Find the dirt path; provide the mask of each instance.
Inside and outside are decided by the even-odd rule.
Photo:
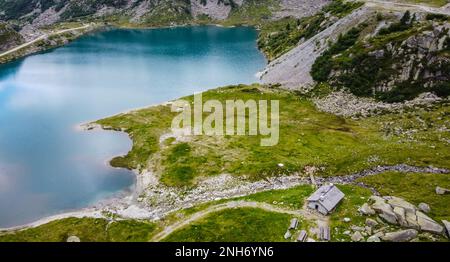
[[[26,47],[27,47],[35,43],[45,39],[51,36],[53,36],[63,34],[65,33],[88,28],[92,26],[92,24],[88,24],[80,27],[67,29],[62,30],[50,33],[51,34],[45,34],[35,39],[23,44],[9,50],[1,54],[0,53],[0,57],[2,57],[8,55]]]
[[[317,221],[321,224],[328,224],[328,218],[323,216],[318,215],[306,209],[298,210],[293,210],[281,208],[265,203],[260,202],[238,201],[232,201],[226,203],[215,205],[207,208],[194,214],[188,218],[177,222],[169,226],[165,227],[163,231],[155,235],[151,240],[153,242],[157,242],[162,240],[168,236],[172,233],[186,226],[195,221],[205,217],[209,214],[227,209],[238,208],[258,208],[266,211],[280,213],[289,214],[295,216],[299,216],[308,220],[313,220]]]

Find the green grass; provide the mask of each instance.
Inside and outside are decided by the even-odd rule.
[[[367,217],[362,215],[357,211],[360,206],[367,202],[369,198],[372,194],[370,190],[358,186],[350,185],[338,185],[339,189],[345,194],[345,198],[343,200],[332,214],[330,218],[330,226],[332,230],[332,241],[350,241],[350,236],[343,234],[346,230],[350,230],[351,225],[363,226]],[[350,218],[351,222],[347,223],[342,220],[346,217]]]
[[[65,242],[69,236],[78,236],[82,242],[110,242],[108,241],[122,242],[149,241],[156,229],[156,225],[152,223],[125,220],[110,223],[106,219],[83,218],[67,218],[47,223],[38,227],[12,233],[0,234],[0,242]]]
[[[400,197],[416,205],[422,202],[429,204],[431,209],[429,215],[438,221],[443,219],[450,220],[450,195],[436,195],[435,190],[436,186],[447,188],[450,188],[450,174],[425,174],[409,173],[387,172],[379,175],[362,178],[360,181],[375,188],[381,195],[390,196],[395,196]]]
[[[423,4],[438,7],[440,7],[449,3],[449,1],[447,0],[400,0],[400,2],[410,3],[417,4]]]
[[[149,241],[155,232],[157,227],[154,223],[137,221],[129,220],[123,220],[125,221],[120,221],[110,224],[107,231],[108,233],[109,241],[116,242],[145,242]]]
[[[309,185],[301,185],[296,187],[288,189],[280,190],[271,190],[262,192],[239,198],[240,199],[250,201],[262,202],[278,206],[283,208],[296,209],[300,209],[302,208],[306,198],[310,196],[314,192],[314,188]]]
[[[419,110],[417,114],[428,120],[430,127],[418,129],[412,141],[405,141],[403,136],[392,131],[397,127],[406,130],[423,124],[413,116],[392,114],[355,121],[317,111],[311,101],[304,97],[288,91],[256,85],[221,88],[205,92],[202,100],[215,99],[221,101],[239,99],[247,100],[251,99],[280,100],[280,140],[278,145],[270,147],[260,147],[261,136],[193,136],[184,144],[173,142],[159,145],[159,136],[169,132],[170,123],[176,114],[170,112],[169,106],[158,106],[123,114],[98,121],[103,126],[117,130],[124,130],[129,133],[133,141],[132,150],[124,157],[115,158],[111,163],[117,167],[144,169],[149,168],[162,177],[162,182],[172,186],[194,186],[197,178],[227,173],[246,177],[253,180],[301,171],[307,166],[318,166],[324,169],[319,175],[329,176],[342,175],[372,167],[381,164],[386,165],[402,163],[421,166],[433,164],[437,166],[450,167],[450,152],[444,138],[449,138],[449,134],[439,130],[448,118],[445,113],[449,107],[448,103],[437,108]],[[284,168],[278,167],[278,163],[284,163]],[[434,149],[430,150],[432,144]]]
[[[219,242],[223,241],[230,242],[278,242],[285,241],[283,237],[288,227],[291,216],[286,214],[267,212],[260,209],[250,208],[237,208],[217,212],[193,223],[188,226],[173,233],[163,240],[167,242]]]

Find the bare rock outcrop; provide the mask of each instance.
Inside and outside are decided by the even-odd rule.
[[[313,15],[319,11],[323,7],[327,4],[331,2],[331,0],[317,0],[313,1],[307,0],[281,0],[281,10],[275,12],[274,17],[276,19],[289,16],[291,17],[300,18]]]
[[[197,17],[200,15],[206,15],[212,19],[217,20],[225,20],[229,15],[232,9],[231,4],[226,1],[210,0],[191,0],[191,10],[193,17]],[[236,5],[240,5],[244,2],[242,1],[235,1]]]
[[[415,238],[418,234],[418,231],[414,229],[406,229],[408,230],[404,230],[393,232],[387,233],[383,236],[380,238],[385,241],[396,242],[406,242],[410,241]]]
[[[392,196],[381,197],[377,196],[372,196],[370,199],[372,209],[375,210],[379,217],[389,224],[398,225],[404,228],[414,229],[417,235],[417,230],[440,235],[444,234],[444,227],[420,211],[417,207],[401,198]],[[389,235],[387,240],[383,238],[381,239],[388,241],[396,241],[395,239],[399,238],[403,239],[404,238],[414,238],[412,231],[402,231],[397,234]]]

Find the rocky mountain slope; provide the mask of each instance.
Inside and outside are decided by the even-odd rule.
[[[302,37],[297,46],[271,62],[261,76],[262,82],[270,84],[278,84],[291,89],[309,90],[319,83],[325,83],[336,89],[347,90],[357,96],[372,97],[382,101],[391,102],[399,102],[416,98],[420,93],[431,92],[442,97],[450,96],[450,58],[449,54],[450,36],[450,17],[445,15],[436,13],[388,11],[369,5],[365,5],[345,16],[340,17],[328,10],[324,9],[326,19],[320,20],[324,27],[317,27],[318,33],[309,38]],[[293,30],[300,33],[305,26],[300,24]],[[263,47],[270,46],[270,40],[261,43]],[[314,20],[309,20],[308,27],[314,26]],[[273,37],[280,32],[268,32]],[[289,31],[287,27],[283,32]],[[273,50],[277,48],[269,47]]]
[[[363,41],[359,41],[347,50],[334,54],[328,53],[321,57],[313,68],[312,75],[319,81],[326,81],[336,87],[349,89],[353,94],[361,96],[372,96],[384,101],[395,102],[412,99],[424,92],[433,92],[439,96],[446,97],[450,95],[450,23],[436,20],[429,21],[413,22],[409,18],[405,30],[393,28],[399,25],[394,23],[390,27],[383,29],[374,37],[370,37]]]

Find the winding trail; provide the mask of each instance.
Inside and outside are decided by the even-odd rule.
[[[301,217],[309,220],[313,220],[318,221],[322,224],[328,224],[328,217],[323,216],[313,213],[306,209],[296,210],[285,209],[261,202],[245,201],[233,201],[211,206],[190,216],[189,218],[178,221],[171,225],[164,228],[164,230],[154,236],[150,241],[153,242],[157,242],[162,240],[174,232],[186,226],[195,221],[205,217],[210,214],[227,209],[240,208],[256,208],[271,212],[281,213],[288,214]]]
[[[35,43],[45,39],[49,37],[58,35],[63,34],[69,32],[85,29],[89,28],[89,27],[93,26],[92,24],[88,24],[83,26],[79,27],[61,30],[47,34],[47,33],[40,36],[35,39],[30,41],[11,49],[0,54],[0,58],[1,57],[11,54],[29,46]]]

